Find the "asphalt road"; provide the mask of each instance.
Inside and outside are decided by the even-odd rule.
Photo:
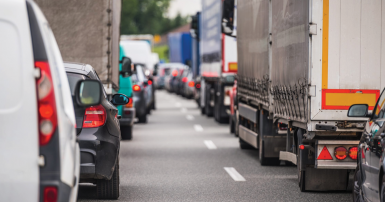
[[[185,99],[163,91],[157,91],[157,108],[148,118],[148,124],[138,124],[134,126],[133,140],[121,142],[120,165],[120,197],[118,201],[237,201],[326,201],[352,201],[352,193],[342,192],[309,192],[303,193],[299,192],[296,170],[295,166],[260,166],[257,150],[240,150],[237,138],[230,134],[228,125],[215,123],[214,119],[202,116],[194,101]],[[93,199],[95,188],[91,186],[81,186],[79,192],[79,201],[102,201]]]

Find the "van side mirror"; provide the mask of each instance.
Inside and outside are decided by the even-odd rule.
[[[102,97],[102,84],[97,80],[82,80],[77,83],[75,90],[75,98],[78,105],[82,107],[87,107],[91,106],[98,105],[101,103]]]
[[[233,34],[234,28],[234,13],[235,11],[234,2],[235,4],[234,0],[224,0],[223,4],[222,19],[222,33],[229,36],[234,37],[232,34]]]
[[[114,94],[112,97],[111,103],[115,105],[125,105],[129,102],[129,98],[126,95],[122,94]]]
[[[132,67],[132,63],[131,59],[127,57],[123,57],[121,61],[120,61],[122,65],[122,70],[121,68],[120,74],[124,77],[128,77],[132,75],[133,73],[133,71],[131,67]]]
[[[368,113],[369,106],[366,104],[357,104],[350,106],[350,108],[349,108],[347,116],[350,117],[370,117]]]

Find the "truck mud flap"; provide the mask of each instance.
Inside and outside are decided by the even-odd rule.
[[[347,190],[348,188],[348,181],[350,181],[348,178],[348,174],[349,174],[347,170],[325,169],[306,168],[305,175],[305,189],[309,191],[330,191]]]
[[[250,144],[251,145],[256,148],[258,148],[258,134],[252,131],[241,125],[239,127],[239,137],[243,140]]]
[[[279,158],[279,159],[284,161],[288,161],[294,164],[295,165],[297,165],[297,155],[293,153],[284,151],[280,151]]]
[[[247,105],[240,103],[239,104],[239,112],[240,116],[241,116],[249,120],[254,123],[258,123],[257,120],[258,120],[257,118],[257,114],[258,110]]]

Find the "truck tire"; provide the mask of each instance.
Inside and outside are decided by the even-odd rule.
[[[250,145],[245,141],[240,138],[239,139],[240,148],[243,150],[249,150],[256,149],[254,147]]]
[[[231,117],[229,122],[231,123],[229,123],[230,129],[230,134],[236,133],[235,132],[235,124],[232,118]]]
[[[143,114],[145,115],[142,115],[138,117],[139,121],[139,123],[147,123],[147,114]]]
[[[103,179],[97,180],[96,186],[97,192],[97,198],[100,199],[113,199],[115,200],[119,198],[119,186],[120,182],[119,173],[119,161],[117,161],[115,167],[114,172],[110,180],[105,180]]]
[[[305,185],[305,171],[301,171],[300,169],[301,165],[300,158],[300,150],[297,146],[297,166],[298,180],[298,184],[301,192],[306,192]]]
[[[207,116],[208,117],[212,117],[213,115],[213,109],[210,105],[210,97],[211,99],[210,93],[210,89],[208,86],[206,90],[205,103],[205,113]]]
[[[279,158],[269,158],[265,157],[265,147],[264,142],[260,136],[259,141],[259,157],[260,163],[262,166],[267,165],[279,165],[280,163],[280,162]]]
[[[121,134],[122,140],[131,140],[132,138],[133,126],[122,126],[120,127],[121,131]]]
[[[200,107],[201,111],[201,115],[205,115],[205,107]]]

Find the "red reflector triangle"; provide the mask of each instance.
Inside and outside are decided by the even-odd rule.
[[[325,145],[318,157],[317,160],[333,160],[333,159],[326,146]]]

